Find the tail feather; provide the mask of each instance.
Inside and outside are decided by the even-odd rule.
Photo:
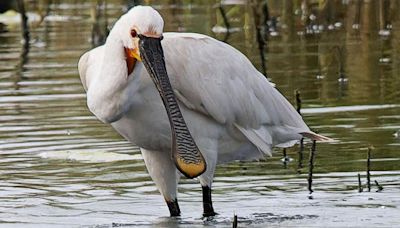
[[[247,139],[261,151],[265,154],[269,156],[272,156],[272,139],[270,135],[269,134],[265,134],[263,135],[258,132],[254,129],[246,129],[236,124],[234,125],[245,135]],[[261,130],[263,129],[258,129]]]
[[[325,142],[334,142],[335,140],[331,138],[315,133],[310,131],[311,132],[305,132],[299,133],[304,137],[306,137],[316,141]]]

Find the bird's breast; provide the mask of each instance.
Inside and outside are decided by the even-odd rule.
[[[167,114],[161,99],[156,90],[153,86],[148,86],[138,91],[132,99],[135,99],[130,108],[119,121],[112,123],[113,128],[126,139],[139,147],[151,150],[168,150],[171,146],[171,130]]]

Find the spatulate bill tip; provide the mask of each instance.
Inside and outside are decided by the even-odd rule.
[[[188,178],[192,179],[197,177],[204,173],[206,170],[206,163],[204,159],[202,158],[196,162],[189,161],[179,156],[178,155],[175,159],[175,164],[178,170],[184,175]]]

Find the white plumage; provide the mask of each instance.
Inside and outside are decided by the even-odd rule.
[[[272,147],[277,146],[287,147],[292,145],[302,138],[302,134],[313,139],[328,140],[328,138],[312,133],[300,116],[292,106],[251,63],[244,55],[231,46],[207,36],[193,33],[163,33],[162,45],[164,52],[167,71],[175,94],[188,127],[196,143],[207,161],[207,171],[199,177],[202,186],[211,186],[215,164],[235,160],[249,160],[261,158],[266,155],[271,155]],[[100,120],[111,124],[121,135],[134,144],[140,147],[148,170],[167,202],[176,200],[177,180],[179,176],[171,158],[171,131],[167,115],[159,94],[146,70],[141,62],[137,62],[132,74],[128,76],[124,52],[124,47],[131,45],[131,37],[126,38],[123,34],[127,34],[134,27],[144,31],[151,27],[162,28],[159,14],[150,7],[136,7],[119,19],[109,36],[105,45],[94,49],[84,54],[79,61],[79,71],[83,85],[87,93],[88,107]],[[146,23],[141,23],[142,18],[146,18]]]

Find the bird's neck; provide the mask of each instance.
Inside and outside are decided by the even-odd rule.
[[[103,52],[101,58],[99,55],[99,63],[95,63],[99,68],[98,73],[92,80],[87,93],[87,97],[89,109],[100,119],[104,122],[110,123],[120,119],[129,107],[130,106],[128,96],[130,94],[129,87],[129,79],[127,75],[127,69],[124,51],[122,43],[115,41],[107,40],[102,49]]]
[[[105,44],[104,44],[106,51],[105,56],[104,56],[106,60],[112,59],[122,61],[125,59],[123,42],[121,40],[117,39],[107,39]]]
[[[102,63],[101,65],[102,69],[101,71],[103,78],[107,77],[111,77],[115,79],[118,78],[127,78],[127,69],[125,59],[125,55],[123,45],[121,41],[112,39],[107,39],[107,40],[104,46],[104,53]]]

